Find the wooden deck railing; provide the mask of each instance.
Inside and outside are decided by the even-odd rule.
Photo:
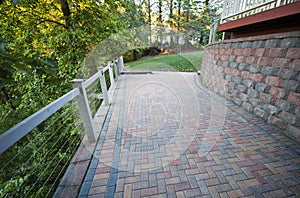
[[[277,7],[291,3],[298,1],[296,0],[224,0],[224,6],[222,15],[221,20],[221,24],[242,18],[248,16],[268,10]]]

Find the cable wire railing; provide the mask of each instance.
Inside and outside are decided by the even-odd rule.
[[[107,66],[103,68],[99,68],[98,72],[86,80],[80,79],[73,80],[74,89],[40,110],[5,132],[0,135],[0,197],[52,197],[59,183],[78,148],[86,135],[88,142],[96,142],[94,123],[94,116],[101,105],[109,105],[108,89],[117,79],[123,66],[123,58],[120,57],[112,62],[108,62]]]
[[[224,23],[232,21],[248,16],[258,13],[284,5],[295,2],[297,0],[225,0],[224,3],[223,11],[221,19],[221,24]]]

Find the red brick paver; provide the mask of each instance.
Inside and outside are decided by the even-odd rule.
[[[223,197],[300,197],[300,148],[299,143],[295,142],[276,129],[244,111],[231,103],[211,93],[201,85],[199,77],[193,73],[162,73],[143,75],[126,75],[121,77],[111,105],[111,111],[101,133],[98,145],[84,183],[81,188],[80,197]]]

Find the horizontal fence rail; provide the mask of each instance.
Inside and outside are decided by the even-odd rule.
[[[69,102],[79,95],[80,93],[78,88],[76,88],[71,91],[55,101],[48,105],[42,109],[21,122],[4,133],[4,134],[0,135],[0,152],[1,154],[18,141],[26,135],[33,129],[60,109]]]
[[[221,23],[224,23],[248,16],[268,10],[277,7],[291,3],[295,2],[297,0],[225,0],[224,3],[223,11],[221,19]]]
[[[114,84],[123,68],[123,56],[113,61],[109,61],[106,67],[98,68],[98,72],[86,80],[80,79],[76,79],[72,81],[74,89],[43,108],[0,135],[0,197],[50,197],[54,194],[55,189],[69,164],[78,146],[85,135],[89,142],[95,142],[97,138],[95,136],[95,130],[93,124],[93,118],[102,103],[104,105],[109,105],[108,90],[110,86]],[[76,116],[78,111],[81,116]],[[84,133],[79,132],[84,131]]]

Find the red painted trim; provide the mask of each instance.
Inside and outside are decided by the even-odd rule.
[[[283,26],[288,24],[280,25],[282,24],[278,25],[275,27],[271,25],[266,26],[266,28],[256,28],[255,31],[251,31],[247,30],[236,32],[232,32],[231,35],[230,39],[239,38],[249,37],[254,36],[270,34],[280,33],[287,32],[300,31],[300,23],[298,23],[298,25],[291,24],[290,26]],[[299,16],[300,18],[300,15]],[[278,27],[279,26],[281,27]]]
[[[246,17],[233,21],[222,24],[219,25],[218,30],[219,31],[230,31],[230,30],[249,25],[253,24],[267,21],[284,17],[300,13],[300,1],[295,1],[297,2],[292,3],[272,9],[259,13]]]

